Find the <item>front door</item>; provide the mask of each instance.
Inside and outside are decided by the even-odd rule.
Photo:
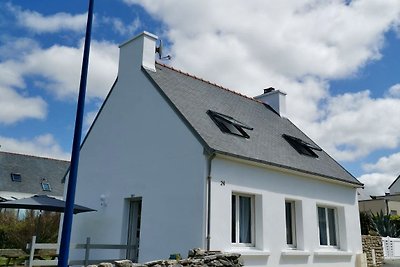
[[[131,259],[134,262],[138,262],[139,248],[140,229],[141,221],[141,214],[142,202],[141,198],[134,198],[130,200],[129,207],[129,211],[128,232],[128,236],[127,245],[132,246],[134,246],[133,249],[128,249],[127,252],[127,259]]]

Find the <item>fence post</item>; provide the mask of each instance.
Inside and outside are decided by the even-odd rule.
[[[90,245],[91,240],[90,237],[87,237],[86,242],[85,252],[85,256],[84,265],[85,267],[88,266],[89,261]]]
[[[29,261],[28,266],[31,267],[32,267],[34,255],[36,243],[36,236],[32,236],[32,241],[30,245],[30,250]]]

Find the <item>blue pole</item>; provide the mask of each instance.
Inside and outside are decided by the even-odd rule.
[[[69,252],[71,233],[73,216],[73,212],[75,195],[79,160],[81,139],[84,110],[84,105],[85,99],[87,78],[89,58],[93,12],[94,0],[89,0],[89,6],[86,32],[83,58],[79,91],[74,136],[72,149],[71,162],[68,183],[66,198],[66,205],[64,214],[59,255],[58,267],[67,267],[68,265]]]

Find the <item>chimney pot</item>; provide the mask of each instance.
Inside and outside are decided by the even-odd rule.
[[[264,89],[264,94],[268,93],[275,90],[275,88],[271,87]]]

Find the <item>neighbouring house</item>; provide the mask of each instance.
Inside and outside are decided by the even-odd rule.
[[[400,194],[400,174],[392,183],[388,188],[391,195]]]
[[[378,196],[370,196],[369,198],[359,199],[359,207],[360,211],[369,212],[373,214],[378,213],[382,211],[385,214],[400,215],[400,180],[399,182],[400,174],[388,188],[389,192],[384,195]]]
[[[58,198],[62,198],[64,189],[64,184],[62,183],[62,179],[67,171],[70,163],[67,161],[41,157],[0,151],[0,201],[14,200],[26,197],[30,197],[37,194],[43,194],[53,196]]]
[[[167,257],[174,252],[185,255],[189,249],[197,247],[212,250],[241,252],[246,266],[359,266],[362,251],[357,196],[357,189],[363,185],[285,117],[285,94],[269,87],[259,96],[251,98],[159,63],[155,62],[156,36],[145,32],[121,45],[118,77],[103,104],[81,147],[76,196],[76,202],[99,211],[74,217],[71,243],[83,243],[88,236],[92,243],[125,244],[137,245],[138,249],[130,251],[91,251],[92,258],[129,258],[142,262]],[[71,250],[70,260],[83,258],[83,252]],[[228,70],[215,69],[216,72],[227,72]]]

